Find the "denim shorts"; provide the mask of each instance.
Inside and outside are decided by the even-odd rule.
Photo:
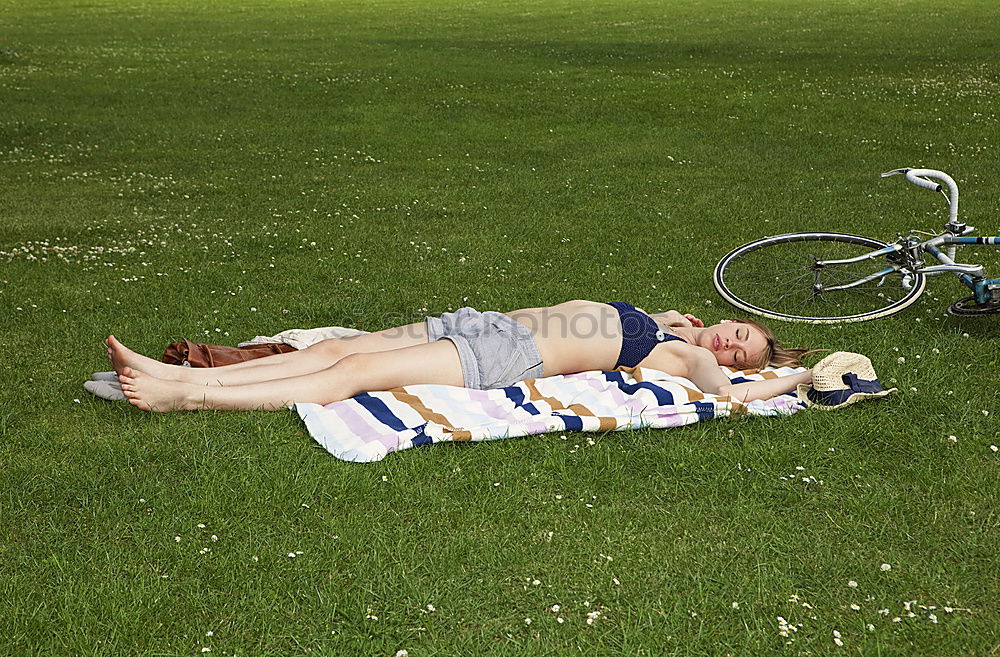
[[[465,387],[482,390],[505,387],[526,379],[536,378],[542,375],[543,365],[537,346],[530,330],[506,315],[492,311],[482,312],[466,307],[439,316],[426,318],[429,342],[445,339],[452,341],[459,353]]]

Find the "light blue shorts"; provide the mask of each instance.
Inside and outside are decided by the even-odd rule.
[[[465,387],[482,390],[505,387],[523,380],[540,377],[543,371],[543,364],[534,339],[529,329],[502,313],[490,311],[480,312],[472,308],[467,307],[426,319],[429,343],[443,338],[450,340],[458,350],[462,368]]]

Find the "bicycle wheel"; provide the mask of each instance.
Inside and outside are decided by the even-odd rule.
[[[769,237],[745,244],[726,255],[716,266],[713,277],[716,289],[728,302],[745,311],[774,319],[822,324],[871,320],[898,312],[912,304],[924,290],[926,282],[923,274],[909,274],[893,273],[859,286],[841,290],[816,292],[816,280],[825,288],[847,284],[878,272],[886,266],[886,260],[881,258],[843,265],[833,265],[817,270],[814,263],[818,260],[833,260],[853,258],[887,246],[878,240],[847,234],[814,232],[788,234]]]

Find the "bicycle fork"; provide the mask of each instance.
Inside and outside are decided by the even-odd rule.
[[[813,292],[815,296],[828,292],[850,289],[877,280],[881,281],[877,285],[881,285],[885,277],[899,270],[903,266],[898,264],[890,266],[868,276],[846,284],[835,286],[824,286],[820,281],[821,272],[827,266],[849,264],[875,259],[883,256],[887,256],[900,251],[901,247],[897,245],[893,245],[857,257],[839,260],[822,261],[817,259],[814,263],[814,277]],[[904,285],[908,289],[913,285],[907,280],[908,274],[904,276]]]

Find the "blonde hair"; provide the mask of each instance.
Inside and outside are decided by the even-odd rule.
[[[766,339],[767,345],[760,359],[755,363],[748,363],[752,368],[761,369],[767,366],[780,367],[784,366],[797,367],[802,365],[802,360],[805,356],[825,350],[798,348],[786,348],[778,341],[771,330],[766,326],[754,320],[739,318],[731,321],[748,325],[758,329]]]

